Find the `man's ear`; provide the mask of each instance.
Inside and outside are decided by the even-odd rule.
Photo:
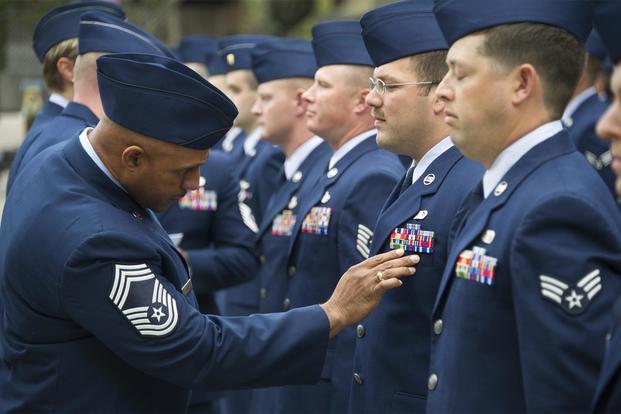
[[[135,172],[144,164],[145,160],[145,153],[143,148],[137,145],[133,145],[126,148],[123,152],[121,158],[124,169],[130,172]]]
[[[56,67],[58,72],[66,83],[73,83],[73,73],[75,61],[66,57],[62,57],[57,60]]]
[[[355,113],[358,114],[362,113],[369,110],[370,107],[366,104],[366,98],[370,91],[368,88],[360,91],[356,96],[357,101],[356,102],[354,108]]]
[[[522,64],[513,70],[510,75],[513,77],[512,90],[512,102],[514,105],[518,105],[525,101],[533,94],[536,84],[541,82],[538,74],[534,67],[530,64]]]
[[[299,88],[296,90],[295,99],[295,115],[299,117],[304,117],[308,106],[308,101],[307,101],[303,98],[303,94],[307,90],[303,88]]]

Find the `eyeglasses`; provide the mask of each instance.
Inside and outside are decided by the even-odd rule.
[[[369,80],[370,84],[370,89],[376,91],[380,95],[384,95],[387,89],[390,89],[401,86],[416,85],[416,86],[429,85],[439,84],[439,81],[426,81],[418,82],[398,83],[394,83],[388,84],[383,81],[384,80],[371,78],[370,76]]]

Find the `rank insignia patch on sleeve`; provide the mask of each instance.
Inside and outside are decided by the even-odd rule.
[[[599,269],[595,269],[582,278],[573,286],[551,276],[543,275],[539,276],[541,291],[543,297],[559,305],[565,311],[570,314],[575,315],[582,313],[587,307],[592,300],[602,289],[602,283]]]
[[[357,251],[361,254],[364,259],[368,259],[373,236],[373,231],[369,228],[359,223],[357,234],[356,247]]]
[[[178,321],[178,314],[176,300],[171,296],[146,264],[128,265],[116,264],[115,269],[115,279],[109,297],[140,334],[144,336],[165,336],[174,330]]]

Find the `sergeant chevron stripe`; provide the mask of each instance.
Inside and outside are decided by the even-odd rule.
[[[115,277],[109,297],[142,336],[165,336],[175,328],[178,321],[178,313],[176,301],[167,291],[146,264],[128,265],[116,264],[115,269]],[[131,307],[126,307],[126,303],[132,303]],[[134,306],[138,304],[143,306]]]
[[[550,276],[544,275],[539,276],[540,281],[541,293],[545,298],[559,305],[562,309],[571,314],[577,314],[582,313],[593,299],[602,289],[602,281],[599,269],[595,269],[579,280],[574,287],[556,278]]]
[[[357,239],[357,243],[356,247],[358,252],[366,259],[369,257],[370,247],[371,242],[373,235],[373,231],[367,227],[361,224],[358,225]]]
[[[258,226],[255,219],[251,209],[246,203],[240,202],[239,204],[239,208],[242,219],[244,223],[249,229],[255,233],[258,233]]]

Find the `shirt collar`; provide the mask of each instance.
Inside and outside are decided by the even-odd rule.
[[[519,139],[503,150],[494,161],[489,169],[484,173],[483,182],[484,197],[487,198],[506,173],[529,151],[537,145],[555,135],[563,129],[560,119],[542,125]]]
[[[49,97],[49,101],[58,105],[64,108],[68,105],[69,101],[64,97],[61,95],[57,93],[52,93]]]
[[[567,106],[562,116],[563,121],[570,118],[581,104],[592,96],[597,94],[596,88],[592,86],[582,92],[571,100]]]
[[[222,148],[229,152],[233,149],[233,145],[235,140],[239,137],[241,132],[242,132],[241,128],[237,127],[232,127],[226,134],[223,140],[222,144]]]
[[[82,146],[85,151],[93,161],[106,176],[116,185],[124,191],[125,190],[118,180],[114,177],[97,154],[93,147],[88,138],[88,133],[94,128],[88,127],[82,131],[79,137],[80,142]]]
[[[261,128],[256,128],[252,133],[248,135],[244,143],[244,153],[248,156],[254,156],[256,153],[256,147],[261,137]]]
[[[333,154],[329,162],[329,169],[333,168],[336,163],[340,160],[349,152],[353,149],[359,144],[366,139],[373,135],[377,134],[377,129],[371,129],[360,134],[356,136],[349,140],[337,150]]]
[[[439,142],[433,147],[422,157],[418,163],[413,162],[414,169],[412,179],[412,185],[423,175],[426,170],[437,158],[454,145],[450,136],[443,139]]]
[[[284,162],[284,172],[287,180],[290,180],[295,172],[299,169],[300,166],[313,150],[323,142],[323,139],[317,136],[313,136],[297,148]]]

